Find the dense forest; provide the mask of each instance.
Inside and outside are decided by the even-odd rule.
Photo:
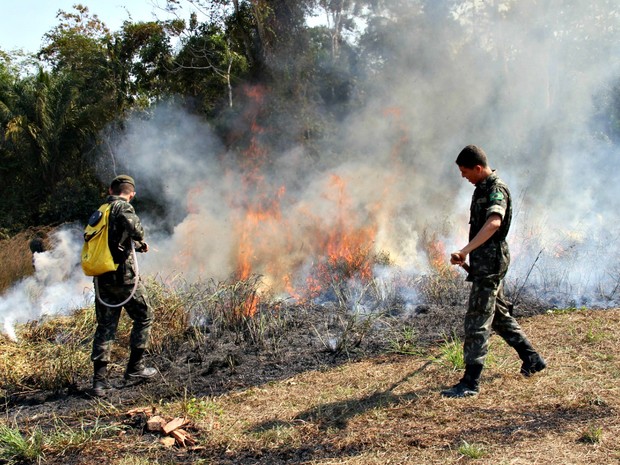
[[[235,152],[241,158],[252,141],[246,112],[254,88],[269,89],[268,98],[261,101],[261,125],[274,128],[265,144],[281,153],[293,146],[304,145],[306,158],[334,156],[323,147],[339,144],[335,126],[367,104],[370,95],[388,87],[409,56],[401,51],[419,49],[416,60],[406,66],[422,76],[430,59],[460,61],[460,51],[475,46],[482,65],[489,62],[511,74],[521,59],[519,45],[508,40],[492,25],[511,24],[525,18],[530,1],[483,2],[470,0],[187,0],[167,0],[167,7],[178,19],[143,22],[126,21],[119,31],[111,31],[84,5],[75,5],[73,10],[58,12],[58,24],[43,37],[43,46],[34,56],[0,50],[0,196],[0,232],[6,236],[33,225],[52,225],[85,218],[100,201],[109,167],[114,142],[122,135],[128,118],[150,118],[154,107],[172,102],[209,123],[225,146],[227,156]],[[545,0],[539,3],[558,18],[557,23],[528,24],[541,36],[568,43],[575,54],[573,67],[587,66],[589,29],[605,21],[602,34],[611,45],[617,36],[618,19],[616,2],[599,1],[591,6],[588,18],[571,11],[571,2]],[[620,143],[620,78],[612,76],[609,84],[592,96],[595,108],[591,134],[615,144]],[[452,33],[441,38],[445,53],[429,57],[422,52],[435,38],[435,26]],[[407,29],[408,43],[397,43],[398,32]],[[157,198],[141,198],[157,207]],[[188,13],[191,5],[201,13]]]

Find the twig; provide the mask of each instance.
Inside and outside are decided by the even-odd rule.
[[[517,305],[520,295],[530,275],[540,256],[544,250],[544,248],[542,248],[537,255],[528,272],[521,286],[517,292],[514,300],[513,305]]]

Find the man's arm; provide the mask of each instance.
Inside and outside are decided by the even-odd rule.
[[[137,242],[143,242],[144,238],[144,230],[141,224],[141,222],[132,205],[127,202],[123,202],[119,213],[119,217],[122,222],[123,227],[129,238]]]
[[[450,262],[455,265],[460,265],[464,263],[467,256],[472,251],[479,247],[492,237],[494,233],[501,227],[502,217],[498,214],[494,213],[489,216],[481,229],[469,243],[459,251],[451,254]]]

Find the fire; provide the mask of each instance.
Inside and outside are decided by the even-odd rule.
[[[243,151],[240,161],[240,167],[242,171],[241,184],[241,214],[237,221],[238,244],[237,255],[236,278],[242,281],[248,280],[255,271],[255,263],[262,251],[268,228],[278,229],[277,225],[281,223],[282,216],[280,206],[280,200],[285,192],[284,186],[277,188],[274,195],[272,187],[266,182],[263,172],[263,167],[268,158],[268,152],[261,144],[260,136],[267,131],[258,122],[258,118],[265,91],[261,86],[246,88],[246,94],[254,104],[245,116],[250,119],[251,137],[247,148]],[[245,316],[253,316],[257,310],[260,297],[256,294],[252,294],[245,303],[245,307],[242,311]]]
[[[280,200],[287,190],[282,185],[275,193],[271,202],[263,204],[256,202],[247,206],[242,213],[237,226],[239,241],[237,253],[237,263],[236,276],[242,280],[247,279],[254,270],[256,261],[275,252],[271,250],[271,238],[283,229],[285,222],[282,217],[280,206]]]
[[[430,267],[434,271],[442,275],[449,274],[455,274],[457,273],[453,267],[451,267],[448,261],[448,254],[444,242],[434,236],[426,241],[426,249]]]
[[[432,268],[436,270],[439,270],[446,266],[446,249],[444,244],[441,240],[434,239],[429,242],[428,247],[428,251],[429,261]]]
[[[311,298],[325,291],[324,286],[342,283],[354,278],[364,281],[371,279],[373,262],[372,251],[377,230],[376,222],[372,218],[365,224],[360,219],[352,207],[350,199],[346,191],[346,181],[341,177],[333,174],[330,179],[331,190],[336,192],[336,196],[333,200],[337,205],[335,222],[326,231],[320,230],[317,239],[319,245],[318,254],[318,263],[315,267],[314,271],[307,280],[307,293]]]
[[[372,279],[373,255],[378,226],[377,221],[379,202],[372,205],[355,206],[348,191],[348,182],[343,175],[332,174],[320,188],[324,190],[322,197],[326,202],[327,216],[321,217],[313,211],[306,211],[303,203],[297,204],[291,219],[282,209],[294,203],[294,199],[286,198],[287,192],[285,186],[272,185],[265,169],[269,161],[270,152],[265,143],[269,130],[261,125],[259,116],[265,93],[265,88],[256,87],[247,90],[246,95],[254,103],[245,114],[251,132],[248,142],[239,159],[239,187],[231,203],[236,213],[234,217],[234,231],[237,244],[234,253],[236,279],[243,281],[257,275],[263,276],[276,289],[285,290],[295,298],[314,297],[329,290],[329,286],[346,282],[351,279],[366,281]],[[260,302],[260,296],[255,294],[248,298],[242,313],[247,316],[254,315]],[[303,269],[309,277],[299,276]]]

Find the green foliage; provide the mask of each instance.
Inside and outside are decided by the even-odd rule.
[[[478,459],[482,457],[487,454],[483,446],[475,443],[468,443],[467,441],[463,440],[462,444],[458,447],[458,452],[464,456],[473,459]]]
[[[71,426],[60,420],[56,422],[55,429],[49,433],[45,433],[38,427],[31,432],[25,435],[16,428],[0,424],[0,461],[5,464],[38,463],[45,459],[44,449],[62,455],[70,451],[75,451],[86,447],[89,443],[113,434],[117,434],[120,429],[117,425],[103,426],[96,420],[90,424],[83,423],[77,428]]]
[[[445,341],[440,347],[440,351],[439,360],[453,370],[462,370],[465,368],[465,364],[463,350],[463,344],[460,338],[455,334],[448,337],[444,337]]]
[[[41,430],[37,428],[30,435],[25,436],[16,428],[0,424],[0,460],[8,465],[34,461],[39,461],[44,458],[43,449],[43,435]]]
[[[193,97],[201,102],[200,112],[213,117],[217,108],[225,104],[229,106],[233,104],[232,88],[242,82],[248,70],[248,59],[238,50],[238,46],[218,27],[214,25],[204,25],[194,31],[176,57],[174,64],[177,69],[177,91],[188,97]]]
[[[223,409],[214,401],[210,400],[207,398],[200,398],[193,397],[189,398],[185,398],[180,406],[183,414],[195,421],[200,421],[210,416],[219,416],[224,413]]]
[[[49,193],[47,197],[40,206],[40,221],[45,224],[53,224],[74,219],[86,219],[99,206],[100,192],[101,189],[99,183],[90,178],[80,178],[69,177],[57,185],[56,189]]]
[[[555,308],[547,310],[548,315],[549,314],[556,314],[558,315],[571,313],[581,311],[586,311],[588,307],[582,306],[583,307],[578,307],[574,305],[571,305],[571,306],[563,308]]]
[[[415,328],[404,326],[399,334],[389,341],[389,351],[394,353],[408,355],[421,355],[425,352],[417,345],[417,334]]]
[[[100,425],[98,418],[91,422],[86,420],[82,421],[79,427],[74,427],[65,423],[61,420],[58,420],[54,431],[44,437],[46,447],[53,450],[60,455],[64,455],[68,452],[73,452],[78,451],[87,447],[89,443],[94,442],[102,438],[108,437],[112,435],[117,435],[121,428],[116,425]]]
[[[591,425],[580,435],[579,441],[584,443],[591,444],[597,444],[601,442],[603,435],[603,431],[602,427]]]

